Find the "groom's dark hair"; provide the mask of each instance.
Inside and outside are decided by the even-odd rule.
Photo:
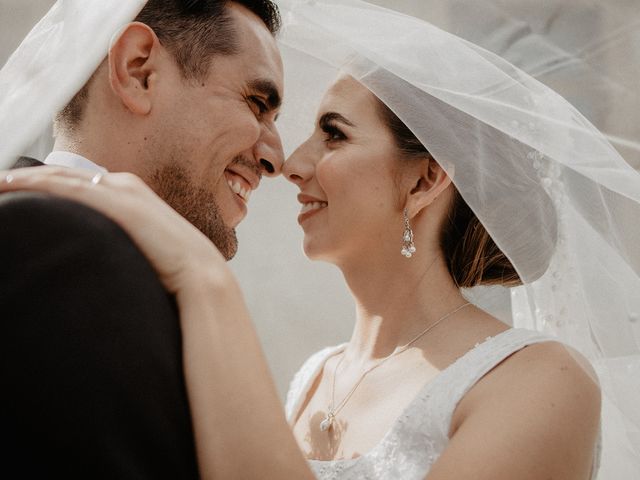
[[[207,75],[211,58],[216,55],[232,55],[238,52],[238,43],[234,26],[226,7],[228,3],[236,3],[244,6],[258,16],[264,23],[272,34],[276,34],[280,27],[280,18],[278,7],[270,0],[233,0],[233,2],[222,0],[149,0],[136,19],[152,28],[165,48],[172,52],[185,77],[197,79]]]
[[[149,0],[134,21],[144,23],[153,29],[160,41],[173,55],[184,77],[188,79],[198,80],[207,76],[212,58],[218,55],[228,56],[238,53],[239,44],[233,22],[226,7],[230,3],[235,3],[243,6],[258,16],[274,36],[280,30],[281,20],[277,5],[269,0]],[[58,115],[56,121],[57,125],[72,129],[80,122],[87,99],[91,78]]]

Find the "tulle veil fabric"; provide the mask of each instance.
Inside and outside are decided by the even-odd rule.
[[[56,113],[61,110],[87,81],[105,57],[111,42],[121,27],[133,20],[143,7],[147,0],[59,0],[35,26],[0,70],[0,151],[0,168],[8,167],[31,146],[38,143],[40,135],[50,135],[50,127]]]
[[[604,393],[601,480],[640,478],[640,174],[629,164],[640,160],[640,130],[615,119],[640,104],[636,73],[640,67],[639,19],[623,15],[614,7],[628,0],[563,2],[567,10],[579,5],[601,13],[607,34],[589,37],[579,30],[560,41],[546,28],[532,28],[533,20],[518,17],[504,0],[452,0],[460,13],[451,17],[450,33],[424,21],[357,0],[278,0],[284,24],[279,40],[287,72],[286,100],[279,127],[289,151],[312,130],[316,108],[323,92],[340,71],[360,80],[403,120],[453,178],[456,187],[518,271],[525,284],[509,291],[512,324],[549,333],[586,355],[595,368]],[[0,72],[0,167],[7,167],[48,128],[55,113],[65,105],[99,65],[118,30],[138,14],[146,0],[60,0],[36,26]],[[564,75],[585,85],[577,92],[592,101],[590,120],[546,84]],[[622,68],[607,69],[607,52],[624,48],[628,61]],[[447,3],[443,0],[425,0],[433,9]],[[583,81],[588,73],[594,81]]]

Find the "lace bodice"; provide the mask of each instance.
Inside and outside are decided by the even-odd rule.
[[[430,381],[407,407],[378,444],[366,454],[354,459],[330,461],[309,460],[310,464],[317,478],[323,480],[360,480],[364,479],[379,480],[424,480],[431,467],[447,445],[450,425],[455,408],[464,395],[487,373],[507,357],[528,345],[553,340],[549,337],[527,329],[510,329],[477,345]],[[286,414],[291,423],[313,382],[324,366],[327,359],[345,348],[346,344],[325,348],[309,358],[292,380],[286,403]]]

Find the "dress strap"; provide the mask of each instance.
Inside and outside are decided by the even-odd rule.
[[[448,368],[441,377],[436,379],[440,384],[429,390],[432,400],[443,407],[441,412],[443,421],[441,425],[443,436],[448,437],[453,414],[458,404],[469,390],[489,372],[499,364],[513,354],[530,345],[550,341],[556,341],[554,338],[536,331],[519,328],[514,328],[505,331],[493,337],[489,337],[483,342],[478,344],[471,350],[461,357]]]
[[[317,352],[307,359],[300,369],[294,376],[290,384],[286,399],[285,408],[285,413],[287,421],[291,424],[294,420],[316,377],[320,374],[327,360],[332,356],[343,350],[348,344],[344,343],[339,345],[327,347]]]

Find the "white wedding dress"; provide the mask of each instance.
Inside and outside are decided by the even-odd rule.
[[[510,329],[477,345],[440,373],[422,389],[377,445],[367,453],[357,458],[331,461],[308,460],[318,480],[327,480],[400,480],[424,480],[431,467],[447,446],[451,420],[456,406],[466,393],[486,374],[510,355],[529,345],[554,340],[538,332],[524,329]],[[345,348],[344,344],[339,346],[326,348],[316,353],[307,360],[292,381],[287,397],[286,410],[287,419],[292,422],[316,377],[320,374],[327,359]],[[591,480],[596,478],[600,448],[598,447]]]

